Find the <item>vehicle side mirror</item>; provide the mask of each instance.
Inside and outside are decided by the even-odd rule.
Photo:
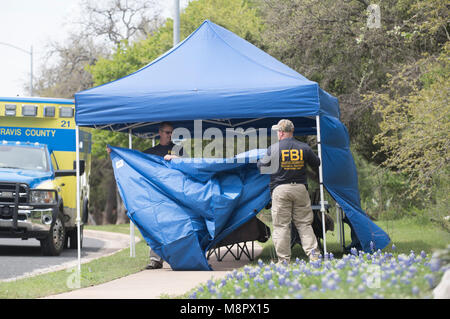
[[[80,167],[80,176],[84,174],[85,170],[85,160],[81,160],[79,161]],[[73,169],[76,170],[76,159],[73,163]]]

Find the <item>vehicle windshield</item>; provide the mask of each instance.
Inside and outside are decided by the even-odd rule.
[[[9,168],[31,170],[48,171],[49,168],[46,151],[42,148],[36,148],[26,147],[15,145],[0,145],[0,168]]]

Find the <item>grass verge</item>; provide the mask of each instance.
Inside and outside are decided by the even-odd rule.
[[[78,283],[80,288],[82,288],[96,285],[126,276],[143,270],[148,262],[148,247],[144,240],[136,243],[136,258],[129,258],[130,252],[129,248],[123,250],[110,256],[97,259],[85,264],[81,264],[81,275],[78,282],[75,268],[68,269],[21,279],[9,282],[0,282],[0,299],[12,298],[17,299],[33,299],[70,291],[78,288]],[[114,232],[129,234],[129,224],[123,225],[87,226],[86,229]],[[140,236],[140,232],[136,231],[135,234]]]
[[[450,233],[441,227],[421,218],[411,218],[398,220],[380,221],[376,223],[390,235],[391,242],[385,249],[370,254],[359,252],[347,256],[343,252],[336,232],[327,234],[327,251],[334,253],[331,258],[314,263],[305,262],[307,258],[300,246],[296,245],[292,250],[291,265],[276,265],[275,250],[271,239],[263,244],[263,250],[258,259],[247,266],[229,273],[224,279],[213,281],[200,285],[179,297],[200,299],[221,298],[324,298],[328,299],[377,298],[432,298],[432,291],[449,265],[441,263],[431,257],[436,250],[443,249],[450,243]],[[348,245],[350,236],[350,229],[345,227],[345,237]],[[270,221],[264,221],[270,225]]]

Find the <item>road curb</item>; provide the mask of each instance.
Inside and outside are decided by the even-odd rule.
[[[88,257],[81,258],[81,264],[85,264],[97,259],[110,256],[130,247],[130,236],[125,234],[103,231],[85,229],[82,234],[86,237],[101,240],[105,242],[105,246],[100,249],[99,252],[92,254]],[[57,265],[39,269],[29,272],[17,277],[0,280],[0,282],[11,282],[39,275],[68,269],[77,267],[78,263],[77,259]],[[135,243],[137,243],[141,240],[139,237],[135,237]],[[81,251],[83,251],[82,247]]]

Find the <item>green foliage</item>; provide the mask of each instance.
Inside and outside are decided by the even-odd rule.
[[[228,29],[240,36],[252,42],[256,43],[261,40],[260,36],[263,26],[261,19],[259,18],[255,9],[248,5],[247,1],[243,0],[198,0],[191,1],[184,11],[180,15],[180,39],[183,40],[195,30],[203,21],[207,19]],[[152,35],[146,39],[136,43],[130,44],[126,42],[122,42],[116,49],[111,59],[100,59],[90,70],[92,74],[96,85],[100,85],[127,75],[143,67],[171,48],[173,44],[173,20],[167,19],[166,23],[162,26]]]
[[[259,41],[263,24],[255,9],[248,5],[246,0],[198,0],[190,2],[186,9],[180,15],[180,39],[182,40],[194,31],[204,20],[208,19],[234,32],[244,38],[255,43]],[[116,49],[111,58],[99,59],[95,65],[89,68],[96,86],[118,79],[138,70],[173,47],[173,20],[168,19],[164,25],[146,39],[135,43],[122,42]],[[94,135],[94,144],[93,155],[102,157],[106,156],[104,150],[106,144],[117,146],[128,147],[128,138],[126,134],[96,131]],[[151,142],[136,138],[133,142],[133,148],[142,150],[150,146]]]
[[[362,209],[371,216],[377,219],[382,218],[399,218],[404,216],[418,207],[423,207],[424,202],[417,196],[412,199],[408,198],[409,192],[409,186],[407,177],[403,176],[402,174],[390,171],[389,169],[378,166],[369,162],[362,156],[356,152],[353,152],[353,156],[357,168],[358,176],[358,183],[360,194]]]
[[[381,114],[382,118],[380,125],[381,133],[375,137],[375,142],[381,144],[381,150],[388,155],[385,165],[408,176],[412,196],[420,193],[431,199],[435,176],[449,171],[450,111],[449,107],[450,85],[450,65],[448,57],[450,47],[447,43],[439,57],[426,57],[411,65],[406,66],[396,75],[391,77],[385,93],[372,95],[375,99],[375,109]]]
[[[378,124],[380,117],[373,112],[373,106],[370,100],[363,99],[363,94],[383,91],[383,85],[389,82],[388,73],[404,64],[413,64],[425,53],[433,55],[440,50],[442,44],[449,40],[447,29],[448,19],[448,0],[391,0],[374,2],[353,0],[292,0],[288,1],[266,0],[261,2],[260,8],[266,25],[263,32],[263,42],[269,53],[310,79],[318,82],[321,87],[338,97],[341,109],[341,118],[349,129],[352,143],[367,159],[380,163],[386,155],[378,153],[375,159],[371,154],[379,150],[378,145],[372,143],[373,136],[379,133]],[[367,9],[368,3],[376,3],[380,6],[381,18],[381,28],[369,28],[367,24],[368,13]]]

